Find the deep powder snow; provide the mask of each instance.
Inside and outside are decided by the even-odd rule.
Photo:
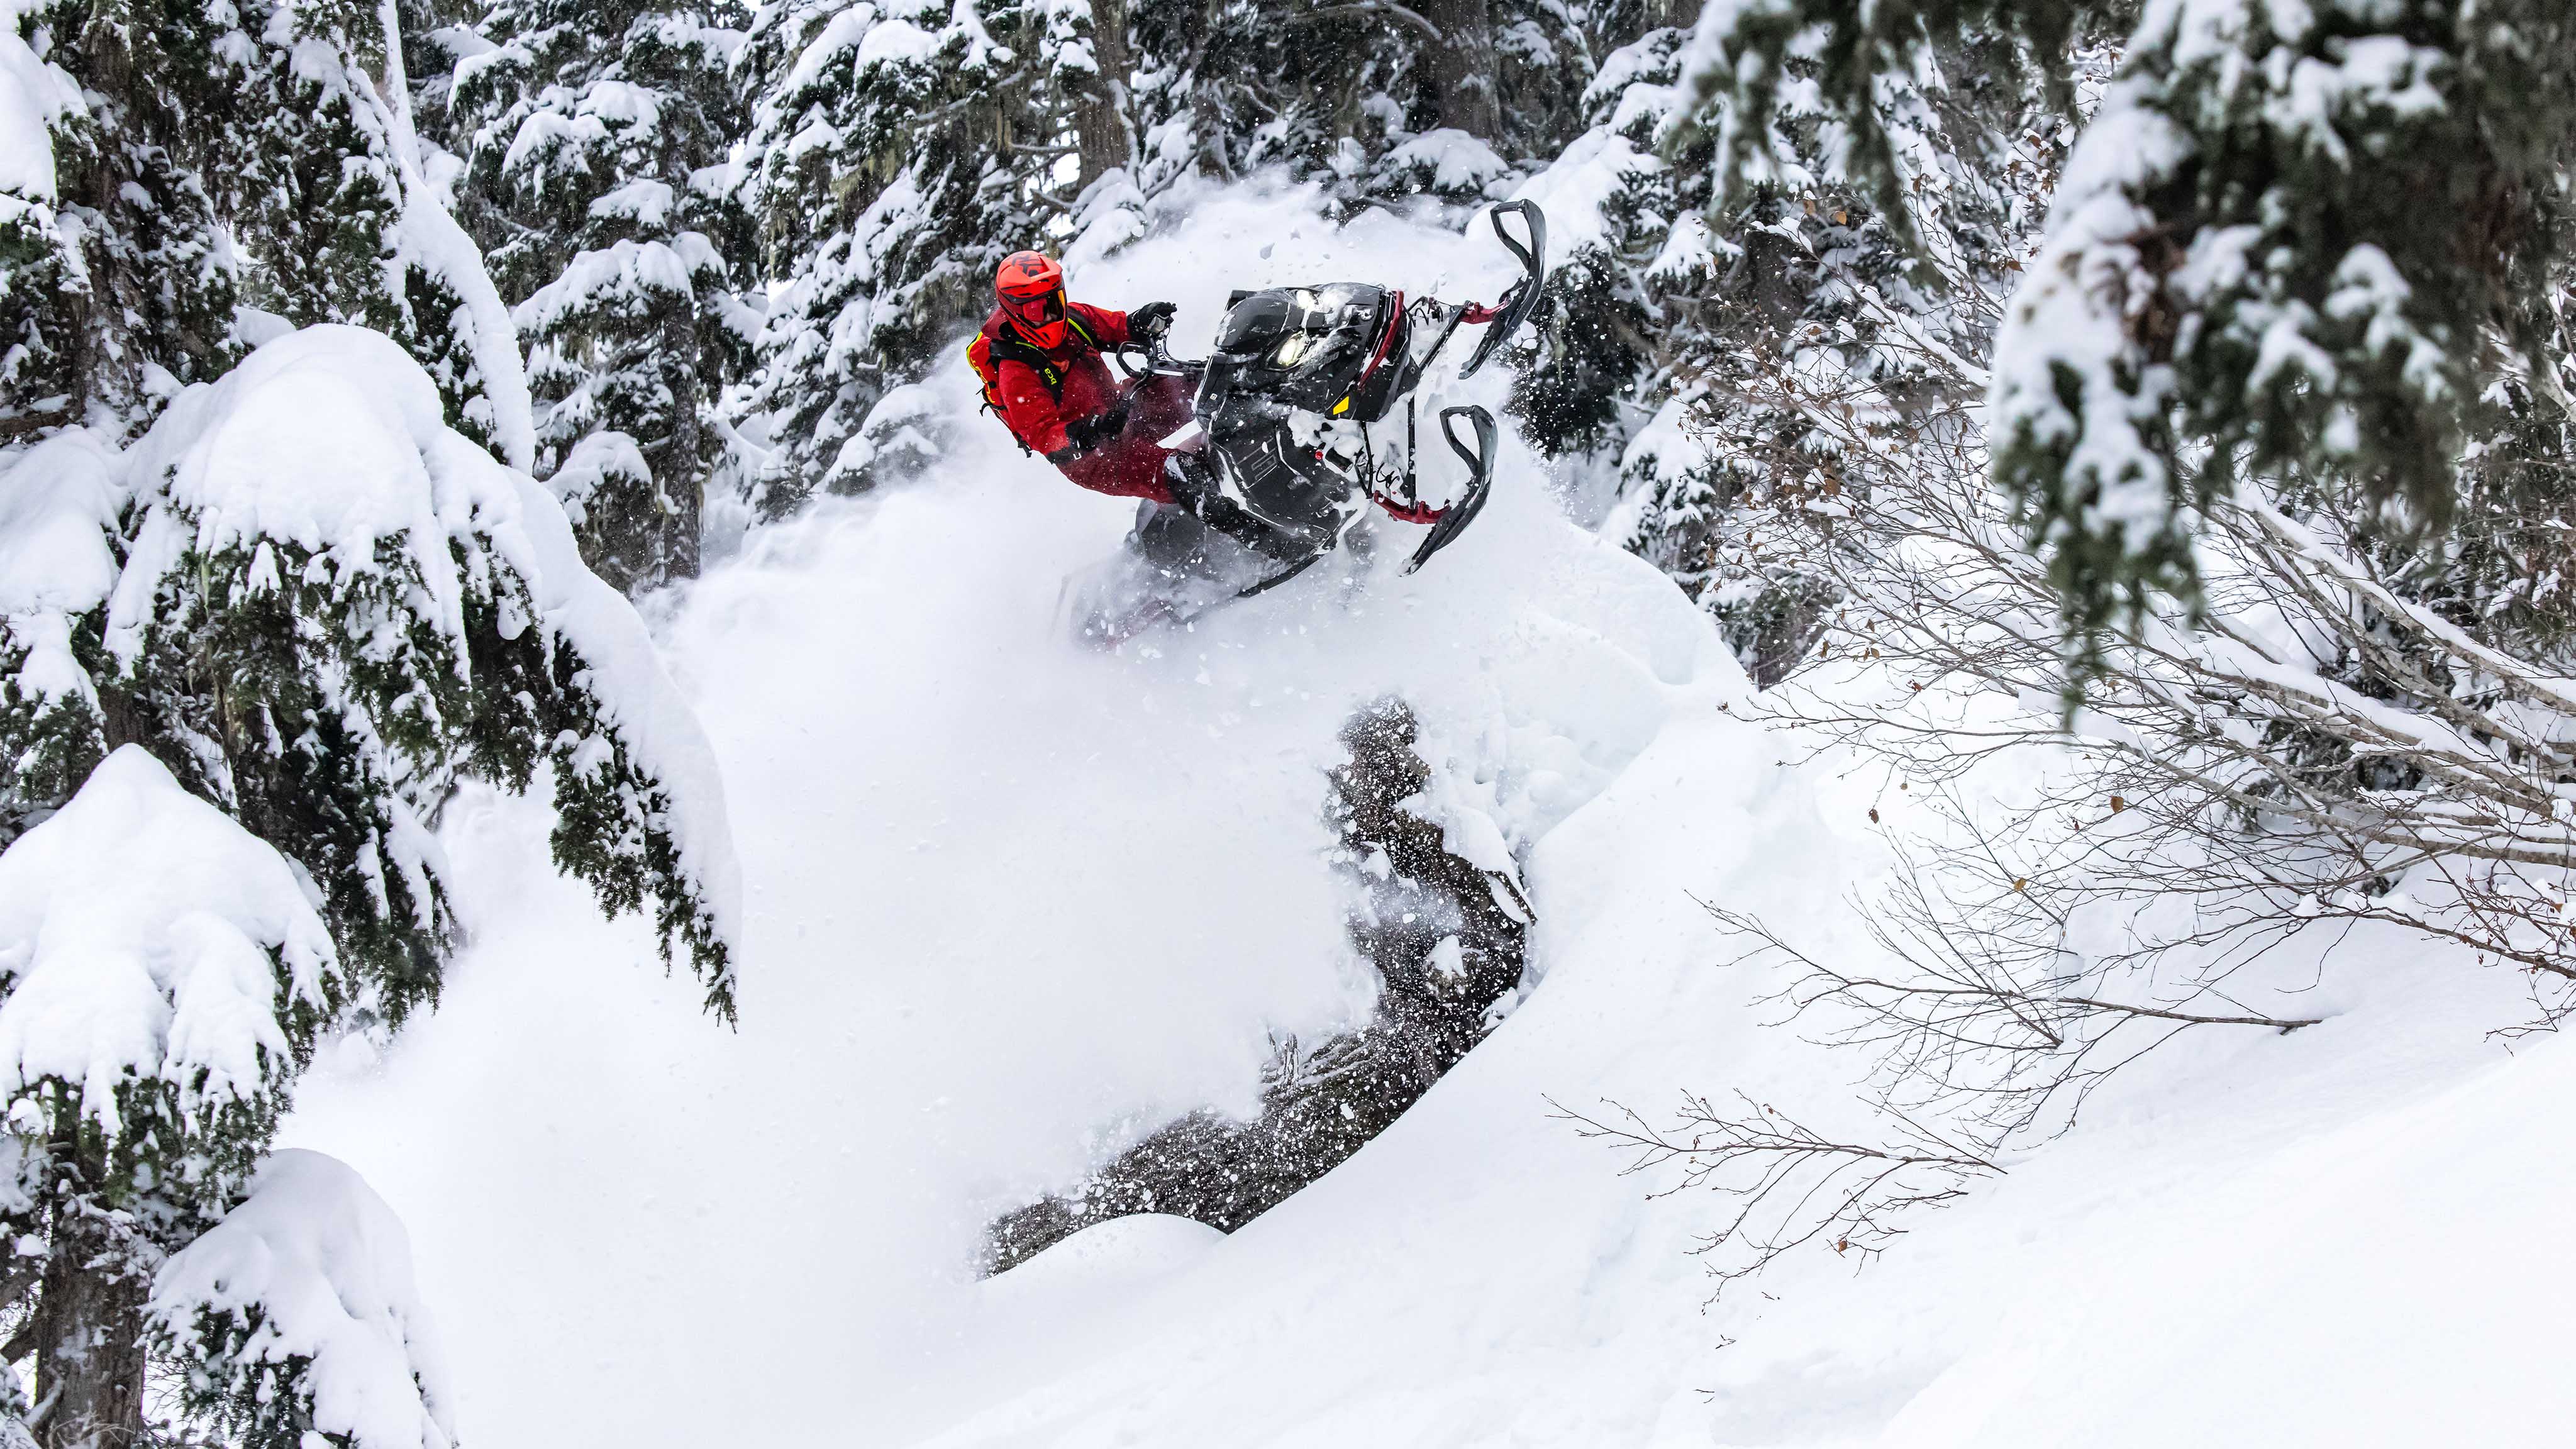
[[[1198,628],[1104,656],[1069,645],[1055,615],[1063,578],[1114,549],[1128,510],[1067,486],[982,427],[931,478],[771,529],[675,603],[665,643],[722,761],[745,885],[740,1032],[710,1024],[633,924],[611,928],[545,866],[536,807],[490,801],[452,812],[447,833],[474,939],[439,1010],[379,1062],[346,1048],[310,1077],[287,1138],[352,1162],[403,1217],[453,1364],[458,1431],[468,1444],[1386,1444],[2160,1443],[2221,1441],[2426,1442],[2406,1428],[2472,1423],[2482,1443],[2535,1439],[2553,1425],[2537,1312],[2576,1286],[2567,1256],[2512,1251],[2516,1206],[2565,1200],[2576,1149],[2514,1130],[2534,1101],[2565,1100],[2576,1061],[2552,1044],[2509,1062],[2478,1037],[2504,984],[2438,962],[2388,968],[2329,1025],[2286,1039],[2231,1038],[2172,1054],[2077,1133],[1863,1273],[1819,1252],[1713,1308],[1689,1248],[1711,1212],[1687,1197],[1655,1200],[1546,1104],[1664,1103],[1681,1087],[1847,1099],[1861,1066],[1780,1029],[1757,972],[1729,969],[1692,895],[1762,910],[1823,950],[1857,943],[1840,902],[1881,863],[1862,814],[1873,789],[1738,719],[1749,690],[1704,619],[1653,570],[1567,522],[1515,444],[1486,518],[1423,576],[1348,591],[1325,572]],[[1348,956],[1323,798],[1350,711],[1392,692],[1416,709],[1444,810],[1516,853],[1537,912],[1528,1000],[1399,1124],[1326,1179],[1230,1238],[1160,1217],[1109,1224],[988,1283],[973,1276],[983,1223],[1182,1111],[1251,1105],[1270,1032],[1324,1032],[1367,1011],[1366,975]],[[1110,261],[1074,254],[1076,294],[1113,307],[1172,297],[1182,338],[1205,336],[1228,287],[1354,276],[1455,296],[1498,289],[1510,264],[1486,241],[1376,214],[1335,230],[1293,196],[1225,195]],[[962,378],[933,388],[963,413]]]

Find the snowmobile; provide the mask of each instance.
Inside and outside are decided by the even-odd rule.
[[[1273,589],[1302,573],[1351,537],[1371,506],[1404,523],[1428,527],[1402,571],[1411,574],[1456,540],[1483,508],[1490,492],[1498,429],[1490,411],[1474,405],[1441,408],[1436,426],[1469,472],[1468,484],[1443,506],[1423,502],[1415,456],[1420,427],[1415,394],[1433,361],[1462,325],[1485,327],[1458,376],[1476,374],[1536,310],[1545,282],[1545,217],[1535,203],[1520,199],[1493,208],[1490,225],[1525,273],[1493,306],[1447,303],[1361,282],[1235,291],[1207,358],[1176,360],[1156,342],[1123,350],[1125,433],[1158,439],[1176,505],[1144,504],[1124,558],[1083,593],[1080,632],[1110,644],[1156,624],[1182,625],[1214,608]]]

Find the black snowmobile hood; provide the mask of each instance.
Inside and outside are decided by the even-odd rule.
[[[1318,286],[1280,287],[1248,293],[1235,302],[1221,322],[1200,397],[1203,417],[1240,398],[1258,398],[1325,415],[1349,415],[1354,389],[1371,366],[1390,352],[1388,329],[1405,327],[1395,293],[1368,283],[1337,283]],[[1401,355],[1402,337],[1396,337],[1392,350]]]

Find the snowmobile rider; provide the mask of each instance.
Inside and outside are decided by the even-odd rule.
[[[1174,304],[1157,300],[1123,313],[1068,301],[1060,264],[1034,251],[1018,251],[1002,261],[995,278],[996,307],[969,348],[969,359],[983,382],[986,406],[997,413],[1024,448],[1044,455],[1074,482],[1094,491],[1169,505],[1175,500],[1163,466],[1166,455],[1154,437],[1127,436],[1129,413],[1119,385],[1102,358],[1104,350],[1156,342],[1170,327]]]

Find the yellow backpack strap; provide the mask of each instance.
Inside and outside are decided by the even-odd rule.
[[[1001,402],[998,389],[998,365],[992,357],[991,338],[980,330],[969,346],[967,354],[969,364],[978,375],[986,407],[999,411]]]
[[[999,361],[1004,358],[1016,359],[1029,367],[1060,403],[1064,375],[1053,359],[1043,352],[1014,337],[979,334],[979,338],[987,342],[993,368],[992,375],[997,393]]]

